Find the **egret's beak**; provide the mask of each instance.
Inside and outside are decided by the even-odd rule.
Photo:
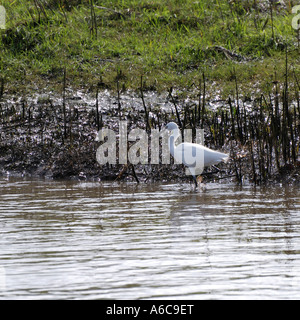
[[[168,129],[166,125],[162,128],[162,129],[160,133],[166,133],[164,132],[168,131]]]

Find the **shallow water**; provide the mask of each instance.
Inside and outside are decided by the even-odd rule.
[[[164,184],[146,185],[82,182],[31,180],[10,178],[0,179],[0,299],[178,299],[300,299],[300,190],[295,187],[277,187],[267,189],[216,184],[210,184],[196,193],[192,185]]]

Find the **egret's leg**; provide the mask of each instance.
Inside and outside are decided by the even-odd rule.
[[[197,178],[193,175],[193,179],[195,183],[195,186],[197,189],[198,185]]]

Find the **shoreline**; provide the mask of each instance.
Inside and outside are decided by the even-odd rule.
[[[145,129],[147,121],[152,128],[160,128],[169,121],[181,121],[184,128],[194,129],[203,126],[205,134],[205,145],[216,150],[221,150],[230,154],[229,163],[219,165],[220,172],[213,175],[214,169],[208,169],[203,172],[204,182],[215,181],[227,183],[262,185],[279,184],[299,184],[300,171],[299,150],[299,123],[296,106],[294,110],[295,115],[288,133],[278,132],[278,138],[271,139],[275,132],[269,132],[275,123],[264,121],[273,114],[275,105],[268,111],[264,105],[255,110],[255,98],[240,106],[235,100],[212,107],[212,103],[208,98],[204,107],[201,103],[197,106],[195,98],[181,100],[174,92],[163,95],[152,92],[144,92],[143,98],[133,93],[117,95],[113,92],[105,90],[98,92],[97,99],[90,95],[74,95],[70,98],[51,98],[43,95],[24,104],[24,100],[20,99],[13,103],[13,99],[2,99],[0,127],[1,131],[0,152],[0,175],[12,174],[53,179],[60,179],[110,181],[133,181],[143,183],[173,181],[191,182],[191,177],[185,175],[185,170],[182,165],[127,165],[99,165],[96,159],[96,152],[100,144],[95,141],[97,129],[105,127],[117,132],[119,119],[128,121],[128,130],[135,128]],[[276,152],[274,145],[282,137],[289,139],[292,134],[295,149],[284,150],[278,143]],[[279,105],[277,120],[284,126],[284,112]],[[285,154],[288,160],[284,163],[284,152],[290,154]],[[259,114],[259,108],[265,114]]]

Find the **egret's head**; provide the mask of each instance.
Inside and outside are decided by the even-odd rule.
[[[178,130],[178,127],[176,123],[172,122],[168,123],[165,127],[165,130],[171,131],[176,130]]]

